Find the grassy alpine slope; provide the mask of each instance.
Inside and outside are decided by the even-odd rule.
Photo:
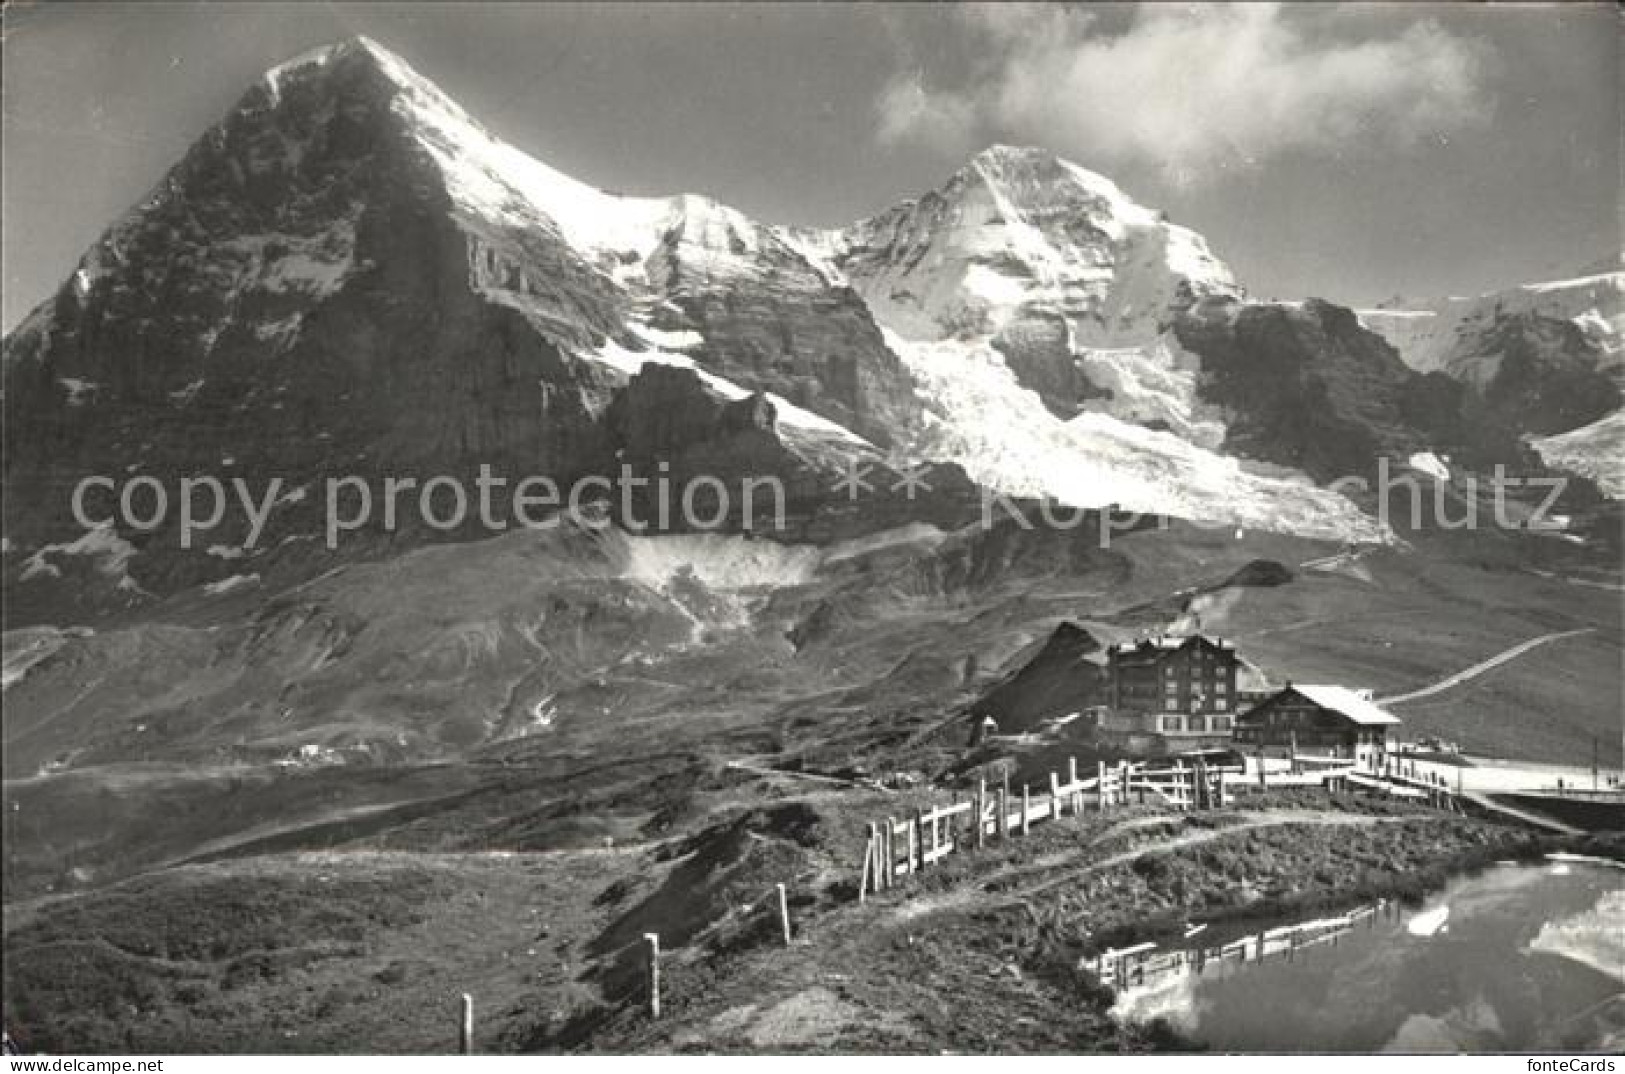
[[[1440,731],[1479,751],[1585,761],[1593,734],[1617,730],[1618,594],[1564,579],[1594,576],[1556,541],[1504,547],[1468,559],[1429,541],[1350,556],[1322,542],[1183,526],[1119,537],[1110,548],[1008,524],[993,531],[912,536],[882,549],[824,559],[775,588],[741,585],[714,561],[667,573],[632,570],[625,550],[525,533],[346,569],[261,604],[181,604],[65,642],[6,691],[6,1020],[55,1050],[435,1050],[452,1044],[456,995],[476,994],[482,1048],[991,1048],[1001,1032],[1027,1050],[1160,1046],[1097,1015],[1056,1027],[1057,1004],[1099,1002],[1053,960],[1091,941],[1065,922],[1039,929],[1026,906],[1050,908],[1093,934],[1406,882],[1420,862],[1515,852],[1525,835],[1458,819],[1244,828],[1172,850],[1139,873],[1127,859],[1084,879],[1121,894],[1066,903],[1089,862],[1178,836],[1185,828],[1058,832],[962,866],[977,875],[912,909],[850,906],[855,853],[882,797],[860,786],[762,773],[785,768],[854,779],[899,772],[924,787],[970,763],[966,706],[1026,663],[1066,621],[1103,641],[1181,623],[1236,639],[1245,657],[1277,675],[1402,691],[1439,680],[1537,634],[1590,628],[1405,710],[1408,732]],[[673,1016],[654,1028],[640,1023],[627,998],[642,930],[669,936]],[[783,880],[816,958],[789,962],[773,946],[763,898]],[[1353,843],[1368,874],[1339,871],[1329,848]],[[973,994],[990,996],[981,1021],[942,998]],[[1291,580],[1256,586],[1261,560],[1280,564]],[[226,926],[240,919],[275,924],[237,940]]]

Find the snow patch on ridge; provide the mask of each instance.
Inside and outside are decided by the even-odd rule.
[[[67,405],[71,407],[79,407],[94,399],[100,387],[96,382],[78,378],[66,377],[60,377],[57,382],[68,392]]]
[[[1416,470],[1440,481],[1446,482],[1450,480],[1451,474],[1448,464],[1437,455],[1431,452],[1412,453],[1408,460],[1409,466]]]
[[[754,393],[703,368],[689,356],[655,347],[647,351],[632,351],[610,339],[598,351],[589,353],[587,357],[612,367],[631,378],[649,362],[693,370],[710,390],[731,401],[748,398]],[[872,447],[869,442],[841,425],[796,405],[776,393],[764,392],[765,397],[773,404],[777,421],[783,425],[827,437],[832,437],[859,446]],[[634,330],[652,343],[663,337],[669,343],[675,339],[683,345],[696,346],[703,340],[695,332],[661,333],[637,325]]]
[[[362,207],[356,206],[326,229],[310,235],[275,232],[239,236],[216,245],[211,252],[214,261],[228,277],[226,288],[233,292],[255,290],[278,295],[293,294],[318,299],[335,294],[355,267],[355,229]],[[286,324],[277,324],[276,331],[286,331]],[[297,313],[293,319],[297,328]]]
[[[123,590],[140,591],[139,587],[127,572],[128,563],[138,553],[134,545],[120,537],[109,523],[85,531],[73,541],[43,545],[25,560],[19,582],[40,578],[61,578],[61,568],[50,560],[51,556],[83,557],[94,560],[97,572],[116,580],[117,587]]]
[[[202,588],[205,593],[212,596],[228,594],[243,589],[258,586],[261,580],[258,573],[233,575],[215,582],[205,584]]]
[[[783,544],[773,541],[717,534],[650,537],[628,536],[625,540],[627,556],[621,577],[658,589],[686,573],[712,590],[727,591],[801,584],[811,580],[825,555],[818,546]]]
[[[906,546],[917,548],[935,548],[949,536],[937,526],[921,522],[917,522],[839,542],[827,547],[822,562],[827,565],[862,557],[878,551]]]
[[[1595,482],[1604,495],[1616,500],[1625,499],[1625,410],[1618,410],[1591,424],[1568,432],[1541,438],[1532,438],[1529,443],[1548,466],[1583,476]]]

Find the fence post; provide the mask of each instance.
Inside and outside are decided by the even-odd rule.
[[[986,821],[985,817],[987,797],[985,779],[980,779],[978,785],[975,804],[975,844],[978,850],[985,847],[986,833],[985,825]]]
[[[914,813],[912,842],[916,848],[917,859],[914,867],[915,871],[923,871],[926,866],[927,842],[927,824],[921,811],[917,809]],[[934,845],[935,839],[935,826],[934,822],[930,824],[931,840]]]
[[[1030,828],[1029,814],[1030,802],[1030,789],[1028,784],[1024,783],[1022,789],[1022,806],[1020,822],[1021,835],[1028,835]]]
[[[1050,795],[1051,799],[1050,810],[1050,819],[1059,819],[1062,815],[1062,797],[1060,791],[1060,783],[1058,774],[1053,771],[1050,774]]]
[[[459,1035],[459,1053],[465,1055],[473,1055],[473,999],[471,994],[465,993],[461,995],[460,1008]]]
[[[890,867],[888,835],[887,834],[890,818],[885,818],[878,826],[878,837],[876,847],[876,879],[877,891],[887,890],[890,886],[889,875]]]
[[[1106,769],[1103,761],[1097,761],[1097,795],[1100,812],[1105,812],[1109,803],[1106,779]]]
[[[919,832],[919,814],[917,810],[912,820],[905,818],[907,867],[906,874],[912,876],[916,869],[917,840]]]
[[[791,946],[792,933],[787,901],[787,891],[784,883],[777,883],[779,913],[782,925],[783,937],[785,946]]]
[[[885,859],[884,865],[885,887],[889,889],[895,886],[896,882],[895,828],[895,818],[888,816],[885,821],[883,832],[883,839]]]
[[[876,856],[876,840],[877,834],[875,824],[871,822],[867,826],[867,839],[860,881],[859,901],[861,905],[866,899],[871,884],[876,883],[874,878],[877,871],[874,866],[874,860]]]
[[[878,895],[886,889],[886,822],[880,821],[874,825],[874,894]]]
[[[1007,840],[1010,834],[1008,811],[1008,790],[1007,786],[1001,786],[997,793],[998,823],[998,832],[1001,840]]]
[[[1222,809],[1228,806],[1226,790],[1226,772],[1222,770],[1217,772],[1217,808]]]
[[[659,937],[657,933],[650,932],[643,935],[647,946],[647,973],[648,1007],[651,1018],[659,1019],[661,998],[660,963],[660,952]]]

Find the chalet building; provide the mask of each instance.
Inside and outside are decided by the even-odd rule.
[[[1372,703],[1370,692],[1329,685],[1289,685],[1237,717],[1233,740],[1240,751],[1276,758],[1291,755],[1344,759],[1373,774],[1382,773],[1400,719]]]
[[[1099,723],[1103,731],[1128,738],[1130,744],[1178,750],[1228,744],[1238,705],[1237,680],[1241,663],[1232,642],[1195,635],[1187,637],[1156,637],[1114,645],[1106,651],[1106,709]]]

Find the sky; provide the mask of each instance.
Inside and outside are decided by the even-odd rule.
[[[705,193],[765,221],[829,226],[847,223],[939,185],[981,147],[996,142],[1042,146],[1113,179],[1134,198],[1201,232],[1257,297],[1325,297],[1356,306],[1392,297],[1468,294],[1567,275],[1620,251],[1620,18],[1612,4],[887,5],[753,4],[21,3],[4,6],[0,238],[5,330],[53,292],[105,227],[144,195],[263,70],[310,47],[363,33],[401,55],[505,140],[579,179],[626,194]]]

